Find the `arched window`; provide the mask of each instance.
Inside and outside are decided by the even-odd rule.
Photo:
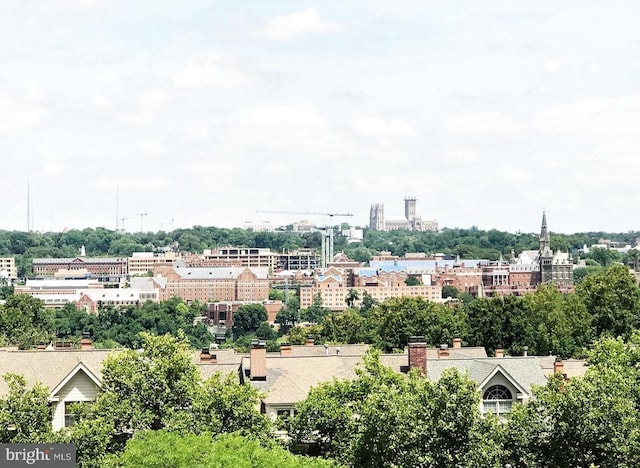
[[[512,393],[508,388],[502,385],[493,385],[484,392],[483,399],[483,414],[492,413],[500,417],[501,417],[510,412],[513,401]]]

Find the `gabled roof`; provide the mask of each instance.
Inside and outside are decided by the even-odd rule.
[[[50,391],[50,400],[55,400],[57,397],[57,395],[71,379],[75,377],[79,372],[83,372],[97,387],[102,387],[102,382],[83,362],[79,362],[65,378],[57,385]]]
[[[56,389],[65,381],[73,377],[80,369],[85,371],[98,381],[102,380],[102,363],[109,354],[118,350],[81,350],[77,349],[65,350],[10,350],[5,348],[0,351],[0,376],[10,373],[23,375],[30,387],[38,382],[50,389]],[[9,389],[4,379],[0,378],[0,395],[5,395]],[[78,367],[79,363],[83,366]]]

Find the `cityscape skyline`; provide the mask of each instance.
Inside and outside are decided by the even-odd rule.
[[[546,210],[554,232],[626,232],[640,229],[632,214],[640,189],[633,176],[640,168],[640,138],[635,125],[640,119],[640,33],[635,24],[640,5],[627,0],[609,6],[593,0],[528,4],[503,0],[471,1],[339,1],[313,2],[275,1],[143,0],[134,5],[118,0],[6,0],[1,18],[0,133],[4,154],[0,183],[4,190],[0,229],[51,231],[97,227],[134,231],[205,226],[242,227],[246,221],[289,224],[305,216],[259,214],[259,210],[354,213],[352,218],[333,220],[366,227],[371,203],[384,203],[387,219],[403,219],[403,197],[416,196],[424,219],[437,219],[439,226],[537,232],[539,214]],[[323,225],[327,220],[315,215],[310,221]]]

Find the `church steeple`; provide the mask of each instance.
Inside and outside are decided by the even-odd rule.
[[[544,210],[542,220],[540,238],[539,237],[540,247],[540,251],[541,253],[545,251],[548,246],[550,249],[550,238],[547,226],[546,213]]]

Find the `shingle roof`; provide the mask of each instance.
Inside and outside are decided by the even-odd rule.
[[[354,355],[341,355],[289,356],[267,356],[267,377],[265,381],[255,380],[250,384],[267,394],[263,400],[265,404],[292,404],[304,400],[311,388],[334,379],[352,379],[357,376],[356,369],[362,365],[362,357]],[[515,357],[493,358],[482,357],[478,348],[472,349],[449,349],[450,358],[437,358],[437,349],[428,349],[427,375],[430,380],[438,380],[444,369],[454,367],[466,374],[479,385],[499,367],[500,371],[529,393],[532,385],[545,385],[546,375],[539,357]],[[406,354],[389,354],[380,356],[381,363],[397,372],[406,370],[409,358]],[[250,357],[244,357],[242,361],[242,369],[247,375],[250,370]],[[477,357],[467,357],[475,353]]]

